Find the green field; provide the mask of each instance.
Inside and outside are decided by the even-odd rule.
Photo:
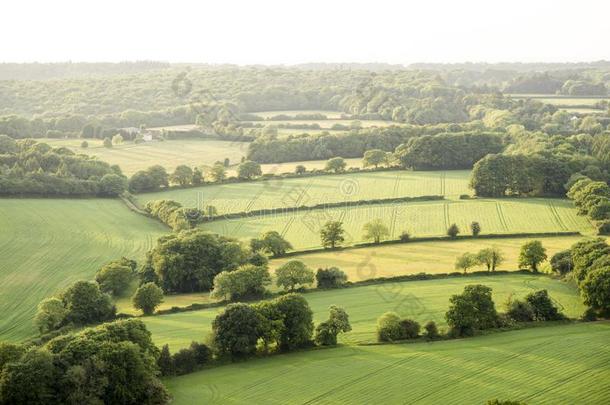
[[[417,172],[411,171],[390,171],[357,173],[334,175],[327,175],[298,178],[203,186],[195,188],[171,190],[138,195],[138,199],[142,204],[148,201],[162,199],[170,199],[175,200],[188,207],[207,205],[214,205],[220,214],[257,210],[267,208],[277,208],[338,202],[399,197],[412,197],[426,195],[444,195],[448,197],[456,197],[470,192],[468,185],[470,171],[426,171]]]
[[[233,364],[165,380],[176,404],[252,404],[256,403],[279,404],[343,404],[347,403],[370,404],[374,403],[483,404],[489,399],[518,400],[531,404],[567,404],[597,405],[610,403],[610,386],[606,383],[610,378],[610,322],[550,326],[496,334],[468,339],[428,343],[358,347],[349,346],[332,349],[302,352]]]
[[[246,240],[257,236],[266,231],[274,230],[279,232],[298,250],[317,248],[321,246],[319,230],[327,221],[334,220],[343,222],[346,245],[363,242],[362,228],[364,224],[374,219],[381,218],[390,231],[390,239],[397,239],[403,231],[408,231],[411,236],[420,237],[444,236],[450,224],[456,223],[463,233],[469,233],[469,226],[472,221],[478,221],[482,228],[482,234],[496,234],[577,231],[583,233],[591,233],[593,228],[586,218],[577,215],[572,203],[567,200],[533,198],[529,199],[488,199],[432,201],[368,205],[277,213],[276,214],[233,219],[219,220],[202,224],[202,228],[218,234],[228,235]]]
[[[228,157],[232,163],[238,163],[247,153],[249,143],[242,142],[221,141],[213,140],[185,140],[155,141],[138,144],[128,142],[108,148],[102,147],[102,140],[88,139],[89,147],[85,149],[79,147],[83,139],[40,139],[39,141],[48,143],[53,146],[65,146],[73,150],[77,153],[84,153],[96,157],[100,160],[113,164],[118,164],[126,175],[130,175],[139,170],[145,169],[153,165],[161,165],[171,172],[179,165],[200,166],[211,165],[218,161],[222,161]]]
[[[386,245],[302,254],[271,260],[269,264],[272,275],[275,269],[290,260],[299,260],[305,263],[315,271],[317,268],[336,266],[346,273],[350,281],[359,281],[379,277],[389,277],[408,274],[427,273],[432,274],[455,272],[454,264],[457,257],[465,252],[476,252],[483,248],[494,246],[500,249],[507,260],[499,266],[497,270],[513,270],[519,268],[518,261],[519,251],[524,242],[534,238],[506,238],[488,239],[482,238],[474,240],[436,241]],[[159,309],[169,309],[174,306],[183,307],[195,303],[205,303],[213,301],[207,291],[198,293],[166,295]],[[563,236],[559,237],[540,237],[536,239],[541,241],[546,249],[549,259],[554,254],[571,246],[583,238],[580,236]],[[140,311],[133,309],[130,297],[126,297],[116,300],[119,312],[134,314],[140,314]],[[541,266],[541,271],[551,271],[547,260]],[[470,270],[485,270],[483,265]],[[270,289],[274,291],[278,288],[271,284]]]
[[[0,280],[0,340],[18,341],[30,337],[36,333],[32,320],[38,303],[74,281],[85,279],[90,281],[102,264],[122,256],[138,259],[149,249],[160,235],[167,233],[167,229],[157,222],[131,212],[119,200],[82,199],[0,199]]]
[[[549,258],[559,251],[566,249],[583,238],[579,236],[566,236],[562,237],[475,239],[448,241],[418,242],[403,244],[395,244],[345,250],[316,252],[271,260],[269,265],[273,270],[290,260],[300,260],[313,269],[336,266],[346,273],[350,281],[358,281],[378,277],[388,277],[407,274],[428,273],[446,273],[454,271],[454,264],[457,257],[465,252],[475,253],[481,249],[494,246],[500,249],[504,254],[506,261],[499,266],[497,270],[511,270],[518,269],[518,259],[520,247],[527,241],[533,239],[540,240],[547,251]],[[483,266],[472,270],[486,270]]]
[[[493,288],[495,301],[500,310],[510,292],[521,297],[534,290],[547,289],[552,297],[569,317],[579,317],[585,308],[581,303],[577,290],[569,284],[540,275],[518,274],[510,275],[469,277],[465,279],[458,278],[378,284],[337,290],[312,292],[304,295],[313,310],[315,323],[319,323],[328,317],[328,306],[337,305],[344,307],[348,313],[353,330],[339,338],[343,343],[367,343],[375,340],[376,319],[386,311],[394,311],[403,316],[422,322],[433,320],[440,325],[445,325],[444,314],[448,308],[450,295],[462,292],[464,285],[481,283]],[[155,341],[159,345],[168,344],[174,349],[187,345],[194,340],[203,341],[211,330],[211,322],[223,308],[210,309],[143,318]]]

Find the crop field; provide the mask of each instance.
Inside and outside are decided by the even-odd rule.
[[[390,233],[389,239],[397,239],[404,230],[414,237],[444,236],[448,227],[453,223],[457,224],[462,233],[469,233],[469,226],[472,221],[478,221],[482,228],[481,234],[500,234],[575,231],[583,233],[591,233],[593,228],[587,219],[577,215],[572,203],[568,200],[532,198],[528,199],[489,199],[429,201],[352,206],[311,210],[304,210],[241,218],[220,220],[202,224],[201,228],[217,233],[245,239],[256,237],[264,232],[274,230],[279,232],[298,250],[309,249],[321,247],[319,232],[322,226],[329,221],[341,221],[345,230],[345,244],[348,245],[365,241],[362,234],[363,225],[374,219],[381,219],[387,227]]]
[[[468,185],[470,171],[424,171],[418,172],[401,170],[395,171],[373,172],[315,176],[308,177],[205,186],[196,188],[180,189],[138,195],[138,199],[142,204],[148,201],[162,199],[170,199],[175,200],[188,207],[200,207],[204,205],[214,205],[220,214],[249,211],[270,208],[278,208],[362,200],[401,197],[411,197],[427,195],[443,195],[449,197],[456,197],[470,192]]]
[[[291,260],[300,260],[314,270],[334,266],[339,268],[347,274],[350,281],[358,281],[378,277],[388,277],[400,275],[423,273],[448,273],[454,271],[454,265],[456,258],[465,252],[475,253],[484,248],[495,246],[502,251],[505,257],[506,261],[499,266],[497,270],[514,270],[519,268],[518,259],[520,247],[527,241],[533,239],[540,240],[547,251],[548,258],[562,250],[567,249],[575,243],[583,239],[579,236],[563,236],[559,237],[474,239],[452,241],[416,242],[401,244],[384,245],[362,248],[311,253],[270,260],[270,267],[274,269]],[[485,270],[483,265],[472,270]],[[549,265],[543,263],[542,270]]]
[[[48,143],[53,146],[65,146],[78,153],[84,153],[96,157],[100,160],[113,164],[118,164],[126,175],[130,175],[139,170],[145,169],[153,165],[161,165],[171,172],[179,165],[200,166],[212,165],[217,161],[222,161],[228,157],[232,163],[239,163],[242,157],[246,155],[249,143],[211,140],[173,140],[160,142],[156,141],[138,144],[128,142],[108,148],[102,147],[102,140],[87,140],[89,147],[84,149],[80,147],[82,139],[43,139],[39,141]]]
[[[302,352],[265,358],[244,363],[233,364],[165,380],[176,404],[221,403],[225,404],[254,403],[300,404],[309,403],[333,404],[344,403],[425,403],[442,404],[457,403],[482,404],[491,399],[523,401],[529,404],[572,404],[595,405],[610,402],[610,386],[606,383],[610,378],[610,322],[598,322],[543,327],[495,334],[468,339],[428,343],[374,346],[350,346],[333,349]]]
[[[511,293],[516,297],[521,297],[534,290],[547,289],[552,297],[569,317],[579,317],[585,309],[574,286],[542,275],[518,274],[493,276],[474,276],[466,278],[453,278],[433,280],[387,283],[336,290],[311,292],[304,295],[314,312],[314,320],[316,324],[328,318],[328,306],[333,305],[343,306],[349,315],[353,331],[339,337],[343,343],[369,343],[375,341],[376,319],[387,311],[394,311],[403,316],[422,322],[433,320],[441,326],[445,325],[444,315],[448,308],[450,295],[462,292],[464,286],[468,284],[485,284],[493,289],[495,301],[501,311],[502,304]],[[193,340],[201,341],[210,333],[212,321],[222,308],[210,309],[143,318],[157,345],[169,344],[173,350],[189,344]]]
[[[0,298],[0,340],[16,341],[30,337],[36,333],[32,320],[39,302],[76,280],[91,280],[100,266],[109,261],[124,256],[139,260],[158,238],[168,230],[157,222],[131,212],[119,200],[84,199],[0,199]]]

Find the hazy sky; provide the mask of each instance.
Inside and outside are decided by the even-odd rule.
[[[4,0],[0,9],[3,15],[0,31],[0,62],[17,62],[158,60],[176,62],[290,64],[306,62],[387,62],[391,63],[489,61],[583,61],[610,59],[610,0],[514,0],[496,1],[492,0],[348,1],[324,0],[286,1],[246,1],[224,0],[204,1],[70,0]]]

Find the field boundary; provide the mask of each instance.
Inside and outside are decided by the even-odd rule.
[[[490,277],[513,275],[534,275],[552,278],[556,278],[554,275],[545,273],[534,273],[528,270],[517,269],[519,270],[506,270],[488,271],[484,270],[467,273],[460,272],[442,273],[420,273],[387,277],[380,277],[353,282],[349,281],[341,287],[335,289],[309,288],[303,288],[293,291],[302,294],[307,294],[317,292],[338,290],[390,283],[398,283],[434,280],[455,278]],[[223,300],[221,301],[202,303],[193,303],[186,306],[175,306],[168,309],[158,310],[153,315],[146,315],[149,317],[153,317],[185,312],[197,311],[206,309],[222,307],[231,303],[233,301]],[[287,294],[290,292],[281,291],[267,294],[262,299],[248,300],[242,300],[242,302],[256,302],[270,299]],[[133,317],[146,317],[143,315],[133,315],[121,313],[116,315],[119,317],[129,318]]]
[[[287,252],[283,257],[287,257],[333,251],[341,251],[398,244],[406,244],[441,241],[457,241],[477,239],[478,240],[492,239],[515,238],[544,237],[583,236],[583,234],[577,231],[562,231],[560,232],[528,233],[487,234],[480,235],[476,236],[470,235],[457,236],[453,238],[449,236],[413,237],[406,241],[395,239],[383,241],[379,243],[368,242],[358,243],[349,246],[337,247],[333,249],[325,248],[319,248],[302,250]]]

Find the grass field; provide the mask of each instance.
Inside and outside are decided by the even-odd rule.
[[[610,386],[606,383],[610,378],[610,322],[550,326],[495,334],[468,339],[428,343],[358,347],[352,346],[296,353],[228,365],[171,379],[164,380],[174,398],[173,404],[342,404],[349,403],[368,404],[372,403],[437,404],[482,404],[491,399],[523,401],[529,404],[571,404],[594,405],[610,403]]]
[[[136,145],[132,141],[109,148],[102,147],[102,140],[87,140],[89,147],[85,149],[79,147],[83,139],[40,139],[41,142],[46,142],[53,146],[65,146],[73,150],[77,153],[84,153],[96,157],[100,160],[113,164],[118,164],[126,175],[131,175],[137,171],[157,164],[161,165],[171,172],[179,165],[200,166],[211,165],[218,161],[222,161],[228,157],[232,163],[239,163],[242,157],[246,155],[249,144],[244,142],[219,141],[215,140],[174,140],[161,142],[155,141]]]
[[[317,248],[321,246],[319,230],[329,220],[341,221],[345,230],[345,245],[364,242],[362,228],[364,224],[374,219],[381,218],[390,231],[390,239],[397,239],[404,230],[416,237],[443,236],[450,224],[456,223],[463,233],[469,233],[469,226],[472,221],[478,221],[482,228],[482,234],[496,234],[577,231],[583,233],[591,233],[593,228],[586,218],[578,215],[569,200],[532,198],[530,199],[498,199],[454,200],[383,204],[285,212],[269,215],[220,220],[202,224],[202,228],[217,233],[245,239],[256,237],[266,231],[274,230],[279,232],[298,250]]]
[[[271,260],[269,264],[272,277],[275,269],[290,260],[301,260],[314,270],[334,266],[338,267],[347,274],[350,281],[359,281],[379,277],[387,277],[410,274],[425,273],[437,274],[454,272],[455,259],[464,252],[476,252],[483,248],[494,246],[500,249],[504,254],[506,261],[498,267],[498,270],[511,270],[518,269],[518,257],[520,248],[524,242],[533,238],[505,238],[489,239],[481,238],[476,240],[436,241],[432,242],[417,242],[405,244],[384,245],[362,248],[320,252],[298,255]],[[181,307],[196,303],[207,303],[213,301],[206,292],[188,294],[166,295],[159,309],[168,309],[175,306]],[[561,237],[544,237],[538,238],[546,249],[549,258],[557,252],[568,248],[583,238],[579,236],[563,236]],[[135,314],[141,313],[133,308],[129,296],[116,301],[119,312]],[[547,260],[541,266],[541,271],[551,271]],[[273,284],[268,288],[274,292],[278,288]],[[486,270],[480,266],[471,270]]]
[[[493,288],[496,305],[501,309],[502,304],[511,292],[516,296],[523,296],[532,291],[545,288],[568,316],[577,317],[583,313],[584,309],[576,289],[566,283],[543,276],[525,274],[512,274],[496,276],[475,276],[464,279],[458,278],[378,284],[337,290],[312,292],[304,295],[313,310],[316,324],[328,318],[328,306],[337,305],[344,307],[348,313],[353,330],[339,338],[343,343],[366,343],[375,341],[376,319],[386,311],[394,311],[403,316],[422,322],[433,320],[440,325],[445,325],[444,315],[448,308],[450,295],[462,292],[464,285],[481,283]],[[159,345],[168,344],[174,349],[188,345],[193,340],[202,341],[211,330],[211,322],[223,308],[214,308],[203,310],[143,318],[155,341]]]
[[[39,302],[72,282],[83,279],[91,280],[100,266],[109,261],[125,256],[139,260],[158,238],[167,232],[166,228],[157,222],[131,212],[119,200],[82,199],[0,199],[0,280],[0,340],[18,341],[29,337],[36,333],[32,320]]]
[[[400,170],[396,171],[374,172],[316,176],[310,177],[205,186],[196,188],[170,190],[139,195],[138,199],[142,204],[148,201],[160,199],[173,199],[189,207],[208,205],[214,205],[220,214],[256,210],[266,208],[277,208],[338,202],[399,197],[412,197],[426,195],[442,195],[453,197],[469,193],[468,184],[470,171],[425,171],[417,172]]]
[[[454,271],[454,264],[457,257],[465,252],[475,253],[484,248],[495,246],[504,253],[506,260],[497,270],[511,270],[518,269],[518,259],[520,247],[527,241],[535,238],[508,238],[486,239],[476,239],[449,241],[419,242],[333,251],[326,251],[299,255],[276,259],[270,261],[270,266],[273,270],[290,260],[300,260],[313,269],[335,266],[339,268],[347,274],[350,281],[358,281],[378,277],[388,277],[407,274],[428,273],[446,273]],[[538,238],[546,249],[549,257],[561,250],[567,249],[583,238],[579,236],[566,236],[564,237],[548,237]],[[478,267],[473,270],[485,270],[485,267]]]

